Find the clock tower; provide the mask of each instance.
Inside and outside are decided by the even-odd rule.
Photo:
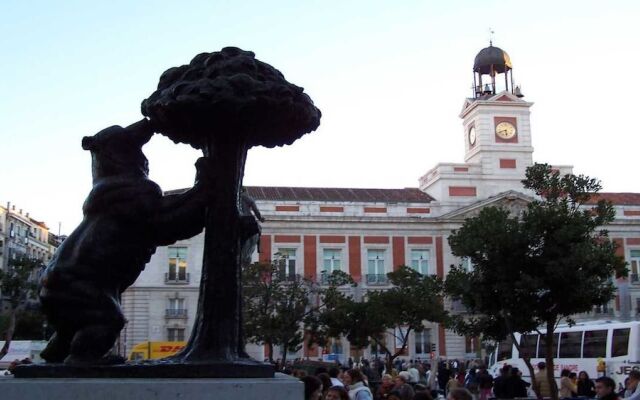
[[[533,150],[531,138],[530,109],[533,103],[525,101],[519,87],[513,85],[513,67],[508,54],[503,50],[491,44],[482,50],[475,57],[473,69],[473,89],[471,97],[466,98],[459,116],[463,121],[462,134],[465,146],[464,163],[440,163],[423,175],[419,180],[419,188],[452,209],[509,191],[528,192],[521,186],[527,167],[533,165]]]
[[[491,45],[479,52],[475,59],[473,70],[474,82],[472,97],[465,100],[460,116],[463,120],[463,129],[465,148],[464,162],[471,164],[480,164],[483,175],[507,178],[517,175],[523,179],[525,169],[533,164],[532,157],[533,149],[531,141],[530,116],[530,107],[534,104],[524,100],[519,88],[513,86],[512,66],[508,54],[500,48]]]

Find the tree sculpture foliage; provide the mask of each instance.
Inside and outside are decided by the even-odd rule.
[[[0,270],[0,293],[2,294],[3,300],[9,302],[11,309],[4,335],[5,342],[0,351],[0,360],[8,353],[13,336],[15,331],[17,319],[25,310],[30,301],[36,302],[37,279],[44,266],[41,261],[32,259],[25,257],[20,257],[9,261],[7,270]]]
[[[537,196],[520,215],[512,215],[506,210],[494,207],[485,208],[475,217],[467,219],[462,227],[454,231],[448,240],[454,256],[468,258],[473,266],[471,271],[453,265],[445,284],[446,293],[455,300],[459,300],[470,310],[470,317],[457,319],[454,328],[462,334],[482,335],[487,339],[503,340],[508,337],[519,347],[521,343],[515,341],[514,332],[532,332],[543,326],[548,334],[540,337],[545,339],[547,372],[553,395],[557,400],[557,390],[553,374],[553,331],[560,321],[565,320],[571,323],[574,314],[590,311],[594,305],[606,304],[614,296],[615,288],[612,280],[614,276],[625,276],[627,272],[624,260],[616,254],[616,245],[603,227],[615,219],[615,211],[609,202],[601,200],[594,206],[590,200],[601,188],[599,181],[582,175],[561,175],[547,164],[537,164],[527,169],[524,187],[533,191]],[[532,377],[533,371],[529,358],[536,355],[523,354]]]
[[[280,72],[271,66],[256,59],[253,53],[228,46],[218,52],[198,54],[189,64],[167,70],[161,77],[156,91],[142,103],[142,113],[149,118],[156,129],[176,142],[186,143],[202,151],[209,161],[215,183],[216,199],[207,208],[205,244],[199,302],[195,325],[188,344],[180,357],[185,361],[195,362],[216,360],[231,361],[241,358],[244,352],[240,331],[240,242],[239,193],[248,149],[254,146],[274,147],[292,143],[303,135],[316,129],[319,125],[321,114],[303,89],[288,82]]]
[[[320,314],[315,327],[316,335],[320,337],[337,337],[345,335],[352,346],[363,348],[373,344],[382,350],[390,369],[394,359],[405,352],[411,332],[423,332],[425,322],[444,323],[447,319],[447,313],[444,308],[442,295],[443,287],[441,279],[435,276],[423,275],[406,266],[402,266],[395,271],[387,274],[393,288],[382,291],[369,291],[360,301],[350,294],[335,295],[328,303],[327,312]]]
[[[266,345],[269,359],[273,363],[274,346],[281,346],[283,350],[282,359],[284,364],[289,351],[294,352],[299,351],[305,340],[305,332],[309,331],[310,324],[317,319],[317,315],[324,312],[327,308],[327,298],[330,303],[338,291],[338,287],[354,283],[350,276],[340,271],[335,271],[330,275],[328,280],[329,286],[322,288],[311,280],[298,275],[286,275],[276,259],[276,263],[255,263],[243,268],[244,329],[248,340],[254,343]]]

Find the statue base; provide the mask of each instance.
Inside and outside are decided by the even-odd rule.
[[[160,400],[179,399],[200,400],[216,398],[223,399],[264,400],[296,400],[304,398],[304,386],[298,379],[279,373],[273,378],[233,379],[80,379],[55,379],[51,378],[35,379],[19,379],[9,376],[0,378],[0,390],[3,400],[33,399],[50,400],[114,400],[136,400],[147,399]]]
[[[14,376],[19,379],[24,378],[273,378],[275,371],[273,365],[251,360],[215,362],[211,361],[200,363],[188,363],[168,362],[160,360],[112,365],[103,365],[73,366],[61,364],[36,364],[17,366],[14,372]]]

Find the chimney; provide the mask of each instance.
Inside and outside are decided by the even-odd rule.
[[[29,212],[27,212],[26,215],[27,218],[29,218]]]

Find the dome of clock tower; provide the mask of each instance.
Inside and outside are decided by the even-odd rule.
[[[503,50],[490,44],[490,46],[483,49],[475,56],[473,71],[482,74],[491,74],[492,70],[495,73],[504,73],[512,68],[511,61],[509,55]]]

